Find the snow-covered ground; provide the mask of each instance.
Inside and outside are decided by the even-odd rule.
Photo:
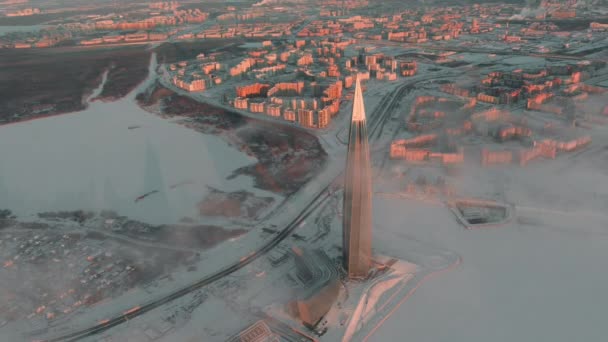
[[[547,62],[542,58],[533,57],[521,56],[514,56],[516,57],[511,57],[504,60],[501,62],[511,65],[515,66],[522,65],[535,64],[540,66]]]
[[[0,127],[0,208],[8,208],[21,215],[30,215],[42,211],[86,209],[112,209],[136,219],[154,223],[173,223],[185,216],[198,217],[196,204],[204,198],[208,185],[226,192],[247,189],[258,195],[275,197],[267,192],[253,188],[253,180],[247,176],[240,176],[232,180],[225,180],[237,168],[256,162],[252,158],[232,147],[219,137],[202,134],[143,111],[134,101],[135,91],[123,99],[112,103],[92,102],[85,111]],[[135,198],[151,191],[159,191],[137,202]],[[189,184],[171,188],[182,181]]]
[[[251,264],[198,291],[178,299],[145,315],[130,321],[96,337],[90,338],[84,341],[98,341],[109,335],[115,340],[125,340],[142,338],[145,330],[151,327],[157,330],[169,320],[173,328],[157,341],[182,341],[199,340],[213,342],[225,341],[227,337],[236,333],[267,314],[299,330],[313,334],[286,312],[286,306],[294,297],[294,264],[292,259],[274,267],[264,256]],[[398,306],[402,298],[413,292],[418,284],[430,273],[446,269],[457,257],[454,253],[437,246],[411,238],[408,234],[396,234],[379,229],[374,235],[374,250],[387,252],[389,256],[376,255],[376,259],[386,261],[392,257],[409,259],[416,264],[401,260],[392,266],[392,271],[377,278],[372,283],[358,282],[349,283],[347,291],[342,287],[338,302],[327,317],[329,330],[319,341],[349,341],[348,336],[354,336],[352,341],[359,341],[382,322],[384,316]],[[331,229],[326,236],[319,240],[304,242],[291,238],[284,240],[277,249],[287,250],[294,246],[305,248],[321,248],[329,252],[340,236],[341,216],[325,209],[336,205],[340,197],[339,193],[321,207],[297,229],[297,233],[306,237],[315,236],[319,228],[314,217],[328,216],[331,220]],[[201,294],[206,299],[200,304],[193,304]],[[385,224],[380,217],[376,223]],[[362,308],[357,313],[356,307]]]
[[[463,181],[465,187],[475,187],[473,181],[486,188],[503,188],[505,198],[516,206],[516,218],[505,226],[483,230],[468,231],[459,226],[447,209],[440,206],[411,200],[377,199],[374,204],[374,217],[385,223],[378,226],[384,234],[406,234],[413,238],[448,248],[462,256],[462,265],[423,284],[368,341],[398,341],[404,336],[413,341],[593,341],[605,340],[608,328],[603,322],[608,301],[605,290],[608,286],[608,274],[603,270],[608,254],[608,175],[605,171],[608,156],[603,148],[605,142],[598,138],[592,146],[593,152],[572,157],[563,156],[554,161],[540,162],[525,169],[484,171],[486,177],[480,177],[481,172],[471,172]]]
[[[38,31],[47,27],[48,26],[40,25],[31,25],[27,26],[0,26],[0,35],[2,35],[13,32],[31,32]]]
[[[238,324],[224,320],[222,324],[209,321],[212,317],[206,313],[212,310],[218,318],[223,315],[232,316],[237,311],[254,311],[263,308],[268,303],[276,303],[280,297],[288,293],[284,281],[276,281],[270,278],[287,274],[276,269],[272,270],[257,265],[265,263],[262,258],[255,263],[225,279],[230,282],[234,278],[240,279],[242,273],[256,274],[254,282],[246,281],[247,286],[242,285],[244,280],[240,281],[238,295],[223,294],[225,305],[203,305],[193,313],[193,317],[188,319],[187,327],[180,328],[176,335],[168,335],[168,340],[203,336],[210,341],[221,341],[228,335],[245,327],[246,323]],[[200,254],[203,260],[197,265],[199,271],[192,273],[177,272],[172,274],[172,280],[160,281],[145,291],[137,290],[119,299],[121,310],[125,310],[137,304],[145,303],[149,299],[158,297],[172,290],[193,282],[230,263],[236,261],[262,244],[266,237],[255,234],[249,234]],[[335,137],[336,130],[331,129],[319,135],[330,148],[328,152],[334,156],[316,179],[308,184],[291,198],[282,208],[280,213],[264,224],[273,224],[277,227],[285,227],[313,196],[341,171],[344,164],[342,151],[344,147],[337,143],[329,144]],[[413,240],[406,236],[389,236],[377,241],[388,240],[393,242],[392,246],[380,242],[376,245],[379,252],[411,261],[430,270],[439,265],[432,265],[433,256],[440,259],[450,259],[438,252],[437,246],[433,246]],[[95,319],[100,320],[119,310],[114,302],[109,305],[103,305],[80,316],[72,322],[73,327],[85,325]],[[172,307],[181,307],[182,303],[188,303],[190,295],[176,301],[165,308],[157,310],[137,320],[142,322],[139,326],[153,325]],[[318,230],[315,218],[309,218],[298,228],[298,234],[314,235],[305,233],[307,226],[314,231]],[[330,237],[325,238],[326,249],[329,250],[334,242],[339,240],[340,228],[331,229]],[[124,337],[123,333],[133,330],[133,321],[129,327],[119,327],[108,333],[113,336]],[[380,95],[365,105],[370,114],[378,104]],[[400,286],[399,292],[408,292],[419,281],[413,281],[406,286]],[[263,286],[256,290],[261,279],[269,277],[261,283],[273,284],[273,287]],[[332,329],[332,335],[341,337],[341,329]],[[396,84],[387,83],[382,85],[388,90],[396,86]],[[212,290],[218,286],[223,287],[224,280],[208,288]],[[371,100],[377,92],[371,91],[366,94]],[[283,242],[289,248],[293,242],[289,239]],[[336,223],[340,223],[339,216],[332,216]],[[374,317],[374,325],[382,318]],[[321,246],[316,242],[315,247]],[[399,241],[395,246],[394,241]],[[385,309],[390,309],[388,304]]]

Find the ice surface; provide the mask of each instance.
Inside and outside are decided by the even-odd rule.
[[[146,112],[137,106],[133,99],[135,91],[126,98],[112,103],[92,102],[86,111],[8,125],[0,126],[0,208],[8,208],[20,215],[29,215],[42,211],[88,209],[113,209],[124,215],[154,223],[173,223],[184,216],[197,217],[196,203],[203,198],[209,185],[224,191],[251,190],[252,178],[243,175],[229,181],[225,178],[235,169],[255,162],[254,158],[249,157],[216,136],[202,134]],[[137,197],[155,190],[160,191],[136,202]],[[188,182],[188,186],[170,187],[180,182]],[[267,194],[256,189],[255,193]]]
[[[13,32],[32,32],[41,30],[46,28],[48,26],[42,25],[31,25],[27,26],[0,26],[0,35],[2,35]]]
[[[395,223],[381,225],[391,230],[403,224],[394,233],[406,232],[419,239],[443,245],[461,255],[463,262],[461,266],[423,284],[368,341],[399,341],[406,335],[408,340],[441,342],[446,341],[597,341],[605,339],[608,329],[602,321],[608,302],[605,292],[608,282],[608,274],[603,271],[608,249],[608,235],[600,230],[607,221],[587,220],[584,214],[563,214],[558,217],[547,212],[535,211],[541,221],[532,221],[537,225],[515,223],[502,228],[478,231],[467,231],[459,227],[446,211],[435,206],[409,200],[391,202],[383,199],[376,207],[376,216]],[[521,210],[520,215],[531,215],[530,211]]]
[[[521,56],[517,56],[515,57],[511,57],[504,60],[503,59],[503,63],[516,66],[524,64],[536,64],[541,65],[545,63],[545,60],[542,58],[533,57]]]

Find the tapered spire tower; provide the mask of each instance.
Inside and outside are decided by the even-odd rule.
[[[346,163],[343,206],[343,257],[344,267],[350,278],[365,278],[368,274],[371,263],[371,255],[372,235],[371,231],[372,219],[372,205],[371,201],[372,195],[370,157],[366,124],[366,118],[364,104],[360,82],[357,77],[352,113]]]

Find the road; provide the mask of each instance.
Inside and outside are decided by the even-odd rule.
[[[242,258],[238,262],[228,266],[217,272],[197,282],[156,300],[140,306],[125,313],[89,328],[45,340],[49,342],[64,341],[76,341],[85,337],[97,334],[104,331],[121,324],[194,291],[199,289],[216,281],[248,265],[263,255],[277,245],[287,237],[313,212],[329,198],[329,194],[326,190],[337,178],[334,181],[320,192],[313,199],[296,218],[292,221],[270,241],[256,251]]]
[[[165,296],[141,305],[115,317],[106,320],[91,327],[59,336],[49,338],[41,341],[51,342],[68,341],[74,341],[97,334],[119,325],[172,301],[210,284],[245,267],[262,256],[280,243],[286,238],[318,208],[330,197],[329,188],[337,186],[342,177],[341,171],[330,183],[317,193],[312,199],[292,221],[269,241],[255,251],[242,258],[238,261],[196,282]],[[374,115],[369,118],[369,139],[377,138],[381,135],[375,134],[384,127],[384,122],[391,117],[390,113],[399,99],[393,96],[403,94],[397,90],[385,97],[380,105],[384,109],[380,109],[381,115]],[[405,89],[414,84],[406,84],[398,89]],[[35,334],[29,337],[35,338]]]

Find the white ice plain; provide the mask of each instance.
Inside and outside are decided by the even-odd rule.
[[[8,125],[0,126],[0,208],[11,209],[20,216],[30,216],[42,211],[86,209],[91,210],[113,209],[122,215],[152,223],[174,223],[185,216],[194,218],[198,216],[196,205],[204,196],[209,185],[224,191],[251,190],[253,181],[246,175],[229,181],[225,178],[237,168],[253,163],[254,159],[232,147],[218,136],[205,135],[144,111],[134,101],[135,91],[123,99],[112,103],[92,102],[86,111]],[[135,198],[151,191],[159,191],[137,202]],[[172,188],[181,181],[189,184]],[[141,126],[134,130],[128,126]]]
[[[608,175],[591,165],[601,157],[597,155],[588,160],[576,161],[558,160],[541,165],[532,166],[530,170],[515,170],[508,175],[514,178],[507,192],[507,199],[516,204],[525,203],[515,211],[520,220],[503,227],[468,231],[456,224],[447,209],[410,200],[392,202],[383,198],[375,203],[375,217],[382,220],[383,233],[388,236],[404,234],[458,253],[462,258],[462,265],[427,281],[370,337],[369,342],[402,341],[431,342],[477,342],[548,341],[559,342],[582,341],[606,341],[608,329],[605,319],[608,306],[608,273],[605,268],[608,257]],[[529,183],[536,185],[535,199],[519,185]],[[567,209],[548,199],[557,197],[563,202],[571,201],[576,204]],[[557,166],[562,163],[570,164],[566,170]]]

